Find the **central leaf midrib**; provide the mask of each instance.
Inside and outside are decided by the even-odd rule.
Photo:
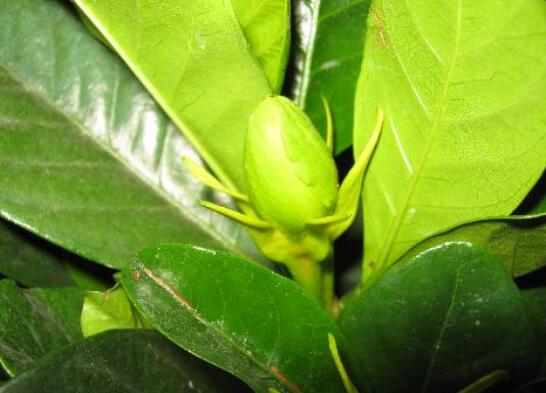
[[[90,141],[115,159],[132,174],[142,181],[153,192],[180,213],[180,215],[187,219],[203,230],[227,249],[231,250],[249,257],[242,249],[236,248],[230,243],[218,232],[211,227],[203,224],[199,218],[186,209],[169,195],[159,186],[151,182],[129,165],[126,160],[115,151],[112,147],[105,144],[91,132],[87,131],[87,127],[77,119],[65,112],[52,100],[33,86],[26,83],[23,77],[14,71],[2,61],[0,61],[0,66],[13,81],[22,87],[23,90],[33,97],[42,101],[45,105],[53,110],[68,122],[72,124],[84,134]]]
[[[426,164],[426,160],[436,138],[437,134],[437,130],[446,109],[445,100],[450,86],[450,82],[458,55],[460,44],[461,21],[462,7],[462,0],[458,0],[457,7],[456,33],[455,38],[453,54],[448,68],[440,100],[438,102],[439,111],[430,130],[431,137],[430,137],[413,176],[404,197],[402,204],[402,210],[396,217],[393,225],[393,229],[389,232],[385,246],[383,247],[377,262],[377,266],[381,269],[384,265],[385,261],[390,255],[393,244],[396,239],[407,211],[412,196],[421,173]]]

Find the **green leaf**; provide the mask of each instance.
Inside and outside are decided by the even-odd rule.
[[[378,106],[386,113],[382,136],[366,177],[364,186],[365,248],[366,277],[375,270],[381,270],[395,261],[414,245],[433,234],[457,224],[477,219],[508,215],[516,208],[539,177],[546,166],[546,112],[543,105],[546,98],[546,52],[543,45],[546,32],[546,3],[542,0],[521,0],[465,2],[461,0],[419,1],[375,0],[370,14],[363,66],[357,90],[355,124],[355,154],[359,153],[371,134]]]
[[[91,36],[72,10],[61,1],[22,1],[0,3],[0,158],[0,213],[5,217],[74,252],[111,267],[123,267],[141,247],[165,241],[177,241],[228,249],[259,260],[257,251],[240,227],[203,209],[196,200],[214,197],[189,174],[180,159],[183,155],[198,156],[138,82],[115,55]]]
[[[326,97],[331,106],[335,127],[335,152],[339,153],[353,144],[353,121],[354,99],[357,81],[361,66],[363,52],[366,22],[370,0],[295,0],[296,35],[295,78],[291,93],[300,106],[305,110],[322,134],[326,135],[326,119],[321,96]]]
[[[183,245],[165,245],[141,251],[133,269],[123,271],[118,278],[135,306],[153,326],[183,348],[239,377],[257,392],[268,392],[271,388],[283,392],[342,392],[343,386],[328,348],[328,333],[332,333],[342,348],[346,342],[331,317],[294,282],[256,265],[229,254]]]
[[[76,285],[65,268],[63,258],[58,255],[62,252],[54,246],[43,240],[27,232],[4,220],[0,219],[0,274],[13,279],[26,286],[56,287],[71,286]]]
[[[24,290],[17,287],[12,280],[0,280],[0,287],[0,349],[0,363],[11,376],[21,373],[35,362],[51,352],[57,350],[82,337],[79,321],[83,298],[82,294],[77,288],[57,288]]]
[[[486,374],[496,370],[506,370],[514,381],[520,381],[532,376],[538,367],[537,339],[534,334],[532,323],[521,294],[509,275],[495,259],[485,252],[466,243],[448,243],[421,253],[409,262],[396,265],[375,282],[347,307],[340,317],[340,326],[349,341],[350,348],[354,348],[360,372],[370,375],[374,391],[383,393],[396,392],[454,392],[472,383]]]
[[[87,292],[85,294],[81,316],[81,326],[84,337],[95,335],[108,330],[121,329],[138,329],[143,327],[142,323],[122,288],[118,288],[112,290],[101,292],[97,291]]]
[[[423,241],[417,245],[404,256],[403,260],[408,260],[425,250],[429,249],[446,242],[455,241],[469,242],[486,250],[494,256],[497,261],[501,262],[514,278],[529,273],[546,265],[546,214],[539,216],[515,216],[470,222],[441,233]]]
[[[214,0],[168,0],[156,3],[139,0],[118,0],[113,7],[111,0],[73,0],[148,89],[175,123],[194,145],[210,167],[225,184],[245,192],[243,169],[243,149],[248,117],[258,103],[271,92],[266,77],[249,47],[238,24],[231,2]]]
[[[253,54],[258,60],[269,82],[270,87],[275,93],[279,93],[283,85],[290,43],[290,0],[231,0],[232,4],[243,32],[249,44]]]
[[[245,387],[212,367],[194,358],[180,350],[155,331],[111,331],[81,341],[65,349],[46,358],[34,368],[22,374],[0,388],[1,393],[53,392],[58,393],[127,393],[144,392],[148,393],[199,392],[213,393],[218,392],[248,392]]]

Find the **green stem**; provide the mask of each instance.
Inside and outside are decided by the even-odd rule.
[[[334,317],[336,313],[334,301],[334,256],[332,251],[327,258],[327,259],[322,262],[322,304]]]
[[[293,260],[286,264],[294,280],[300,284],[319,304],[323,305],[323,284],[321,263],[307,258],[299,258]]]

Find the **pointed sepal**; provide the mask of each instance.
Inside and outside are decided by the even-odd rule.
[[[331,109],[327,99],[323,94],[321,97],[325,113],[326,119],[326,144],[331,154],[333,154],[334,150],[334,130],[333,119]]]
[[[334,239],[340,236],[353,222],[359,205],[362,188],[363,177],[380,137],[384,116],[382,111],[378,108],[377,119],[371,137],[364,149],[359,155],[355,163],[341,184],[338,195],[338,199],[335,211],[334,216],[348,216],[351,218],[332,225],[328,228],[329,235]]]
[[[199,203],[204,207],[215,212],[225,216],[243,225],[252,229],[259,230],[267,230],[272,229],[272,225],[265,221],[259,219],[223,206],[218,205],[211,202],[201,200]]]
[[[183,157],[182,159],[185,165],[192,175],[199,180],[204,184],[209,187],[230,196],[239,201],[247,202],[249,201],[249,197],[235,190],[233,190],[227,187],[219,180],[202,166],[198,163],[188,157]]]

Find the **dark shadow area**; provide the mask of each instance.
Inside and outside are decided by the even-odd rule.
[[[541,201],[546,198],[546,170],[526,197],[514,212],[513,214],[519,215],[523,214],[527,214],[533,210],[533,209],[537,208]]]

